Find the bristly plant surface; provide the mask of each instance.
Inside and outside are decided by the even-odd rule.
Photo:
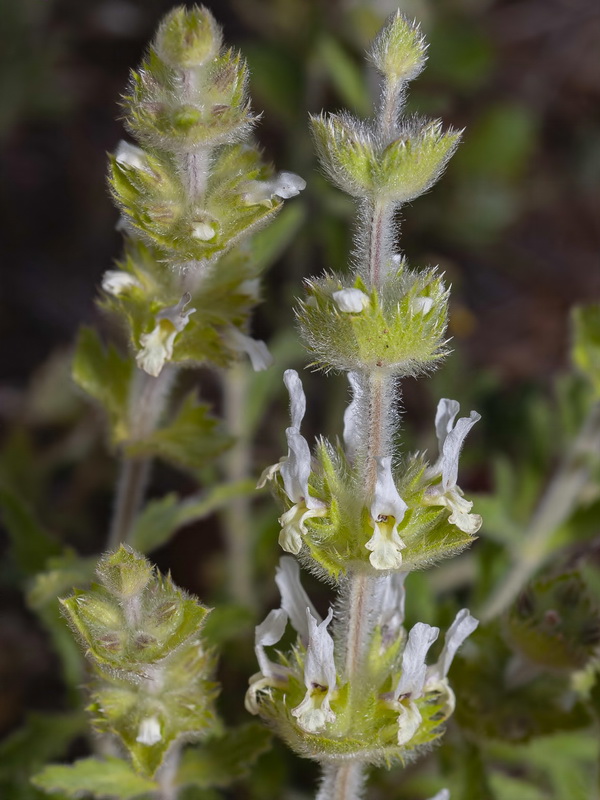
[[[359,206],[350,272],[311,279],[295,313],[314,369],[347,373],[351,394],[340,443],[320,439],[312,451],[301,430],[307,403],[298,373],[286,370],[291,422],[286,431],[288,454],[266,470],[259,485],[269,483],[283,506],[278,540],[285,554],[275,575],[282,602],[255,630],[255,651],[260,671],[251,678],[245,706],[262,719],[228,728],[219,717],[215,646],[227,640],[229,605],[210,610],[158,572],[144,555],[167,542],[178,527],[220,511],[229,552],[229,596],[251,608],[260,600],[252,579],[249,496],[249,436],[241,421],[258,416],[256,396],[247,395],[239,360],[246,353],[257,370],[270,363],[267,348],[249,336],[251,311],[259,300],[259,274],[296,228],[299,216],[281,202],[304,189],[304,180],[289,172],[274,174],[249,136],[255,120],[248,101],[246,64],[239,54],[223,46],[221,30],[206,8],[175,9],[166,17],[123,99],[125,122],[137,144],[121,143],[110,162],[110,182],[126,243],[122,261],[103,275],[101,305],[121,325],[121,341],[106,348],[94,329],[83,329],[76,348],[72,377],[104,410],[111,444],[122,462],[106,555],[82,557],[47,534],[10,486],[0,485],[0,503],[19,570],[29,578],[27,601],[49,631],[62,665],[71,711],[33,714],[0,747],[0,795],[35,800],[45,791],[62,800],[89,796],[125,800],[213,800],[236,780],[249,778],[243,796],[281,798],[287,785],[281,750],[255,764],[271,743],[270,729],[323,769],[317,800],[358,800],[371,768],[407,765],[437,745],[442,778],[429,761],[404,774],[400,787],[380,771],[381,796],[453,798],[488,800],[591,800],[597,780],[597,733],[600,722],[600,596],[584,573],[597,536],[600,435],[600,305],[575,310],[573,359],[584,379],[568,377],[548,437],[561,462],[545,486],[542,470],[495,460],[496,494],[467,500],[458,484],[459,453],[479,414],[460,417],[456,400],[440,399],[434,425],[440,451],[435,458],[400,451],[398,402],[402,379],[432,372],[447,353],[448,291],[437,268],[411,269],[398,249],[398,211],[434,185],[458,144],[461,133],[404,113],[406,86],[424,67],[427,47],[417,26],[395,13],[372,46],[371,59],[384,81],[375,119],[363,122],[343,113],[312,118],[314,138],[324,171]],[[220,368],[227,427],[192,393],[181,396],[178,376],[200,364]],[[155,457],[185,470],[202,483],[202,491],[183,499],[174,494],[145,501],[146,483]],[[336,601],[322,617],[300,583],[300,564],[338,591]],[[445,600],[434,610],[415,574],[464,551],[463,558],[429,574]],[[53,765],[89,727],[88,757]],[[482,624],[448,597],[450,588],[465,593],[468,586]],[[241,649],[225,671],[247,676]],[[287,652],[274,652],[291,622],[293,643]],[[590,540],[574,553],[564,546],[586,536]],[[483,520],[487,521],[479,546],[469,551]],[[448,718],[455,719],[452,736],[443,736]],[[217,459],[227,450],[232,460],[217,468]],[[82,713],[82,686],[89,705]],[[228,480],[215,483],[220,468]]]
[[[430,464],[421,454],[400,456],[396,447],[398,420],[396,405],[400,379],[432,370],[445,355],[448,291],[436,269],[411,270],[398,250],[396,215],[401,206],[429,189],[439,177],[461,138],[458,131],[444,130],[441,121],[402,116],[407,84],[424,69],[426,45],[419,29],[398,13],[388,23],[372,46],[371,59],[383,77],[381,100],[374,121],[362,121],[340,113],[313,118],[312,125],[320,160],[331,180],[358,201],[357,229],[351,276],[328,275],[308,281],[307,296],[296,311],[302,335],[319,369],[347,371],[353,398],[344,415],[343,446],[320,440],[313,456],[299,429],[307,406],[299,376],[289,369],[285,377],[291,403],[291,426],[287,429],[288,455],[265,473],[284,503],[279,544],[318,576],[337,585],[339,599],[322,620],[300,585],[298,564],[288,556],[282,559],[277,578],[282,604],[256,630],[256,649],[261,671],[252,679],[247,698],[248,710],[263,717],[299,754],[317,760],[324,767],[319,800],[354,800],[362,795],[367,766],[408,762],[438,739],[456,703],[446,676],[457,649],[478,624],[464,608],[448,630],[437,663],[427,666],[427,654],[440,630],[420,621],[407,634],[404,630],[404,580],[411,570],[430,566],[467,548],[482,524],[458,485],[458,456],[467,433],[480,417],[476,412],[458,419],[459,403],[443,399],[439,403],[435,424],[440,450],[438,460]],[[292,651],[272,662],[264,649],[280,640],[289,619],[299,636]]]
[[[259,275],[267,260],[260,250],[282,246],[289,224],[262,246],[248,237],[274,219],[286,199],[299,194],[306,182],[289,172],[275,174],[249,136],[255,121],[247,95],[247,69],[241,54],[223,46],[221,30],[207,8],[175,9],[165,18],[140,68],[133,72],[123,103],[125,124],[139,145],[122,142],[110,160],[110,184],[126,242],[123,261],[103,275],[101,307],[117,319],[126,335],[129,350],[124,354],[112,345],[105,349],[93,328],[81,331],[72,368],[75,382],[105,408],[112,445],[121,453],[122,465],[108,545],[110,551],[95,568],[100,583],[84,588],[92,576],[93,560],[58,558],[34,586],[39,601],[76,583],[80,588],[62,602],[63,611],[84,648],[92,669],[88,690],[94,728],[101,733],[96,755],[67,767],[49,767],[33,779],[38,788],[68,796],[87,794],[125,798],[152,791],[164,800],[175,798],[183,786],[225,786],[240,777],[267,745],[269,734],[254,723],[227,731],[215,715],[214,652],[200,633],[208,610],[164,577],[141,555],[165,543],[177,527],[210,514],[249,492],[246,476],[180,502],[172,496],[143,505],[151,459],[161,458],[196,475],[232,444],[233,438],[192,392],[172,408],[178,370],[207,364],[225,369],[247,354],[256,370],[265,369],[272,361],[266,345],[248,336],[250,314],[260,298]],[[181,750],[184,743],[204,739],[208,743],[192,755]]]

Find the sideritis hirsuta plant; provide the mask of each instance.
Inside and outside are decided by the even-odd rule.
[[[345,114],[321,115],[310,120],[321,164],[334,184],[358,201],[354,254],[349,275],[330,273],[307,282],[307,295],[296,310],[300,331],[316,368],[347,372],[352,396],[344,415],[343,444],[320,439],[312,453],[300,429],[307,405],[300,378],[292,369],[284,375],[290,398],[291,425],[286,430],[288,454],[264,473],[261,485],[269,481],[283,506],[279,544],[310,571],[337,588],[337,599],[323,620],[302,588],[298,562],[289,555],[282,558],[276,577],[282,603],[256,629],[256,653],[261,671],[251,679],[246,707],[263,718],[298,754],[318,761],[323,769],[319,800],[350,800],[362,795],[368,767],[406,763],[439,739],[456,703],[447,675],[456,651],[478,625],[467,609],[460,610],[446,633],[438,660],[428,664],[428,652],[441,631],[423,622],[404,630],[405,579],[412,570],[427,568],[469,546],[482,523],[457,483],[459,454],[467,433],[480,417],[475,411],[461,418],[457,401],[441,399],[435,420],[440,455],[433,459],[397,451],[398,393],[401,379],[433,370],[447,353],[448,291],[437,269],[412,270],[398,250],[396,216],[401,206],[427,191],[439,178],[460,140],[460,131],[445,130],[440,121],[402,115],[407,83],[421,72],[426,58],[426,44],[418,28],[399,13],[392,17],[374,43],[369,57],[383,77],[381,99],[374,120],[362,121]],[[290,621],[298,636],[291,652],[272,654],[265,649],[278,643]]]

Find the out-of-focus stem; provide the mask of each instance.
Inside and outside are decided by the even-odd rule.
[[[479,615],[483,621],[488,621],[499,615],[510,605],[534,574],[543,564],[549,553],[549,543],[554,533],[568,518],[589,479],[590,467],[590,455],[597,454],[600,449],[600,403],[595,403],[580,432],[555,473],[539,503],[522,540],[522,544],[514,556],[514,566],[505,579],[484,606]]]
[[[121,463],[116,498],[107,546],[111,550],[115,549],[122,543],[126,541],[143,499],[150,472],[151,459],[140,457],[130,457],[123,455]],[[144,438],[154,429],[164,409],[177,370],[171,365],[166,365],[157,378],[153,377],[140,370],[136,375],[131,391],[129,416],[131,428],[130,442]]]
[[[363,765],[355,762],[350,762],[337,765],[325,766],[322,780],[316,800],[360,800],[363,791],[366,775]]]
[[[252,558],[252,536],[250,499],[245,495],[231,500],[224,509],[222,513],[227,551],[228,580],[230,596],[237,603],[251,609],[256,607],[257,599],[253,583]],[[244,426],[245,409],[248,386],[248,366],[243,363],[237,363],[223,375],[224,413],[228,431],[236,437],[236,442],[226,455],[224,461],[225,472],[228,481],[233,482],[240,481],[248,477],[251,469],[251,457],[250,444]]]
[[[165,760],[161,766],[156,776],[159,787],[156,800],[177,800],[179,792],[179,787],[177,783],[177,775],[181,754],[182,744],[176,743],[170,750]]]

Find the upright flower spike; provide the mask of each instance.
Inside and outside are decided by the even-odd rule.
[[[122,318],[129,330],[139,368],[156,377],[167,362],[211,362],[224,366],[247,352],[255,369],[264,369],[270,360],[264,345],[247,337],[249,315],[259,296],[243,288],[257,278],[250,251],[236,246],[276,216],[285,199],[295,197],[306,185],[302,178],[289,172],[273,173],[249,138],[255,120],[247,94],[247,67],[239,54],[222,47],[222,32],[209,11],[204,7],[178,8],[167,14],[139,71],[133,73],[124,104],[126,126],[142,147],[122,141],[111,161],[110,182],[113,197],[122,214],[122,228],[131,240],[127,258],[119,272],[129,274],[131,278],[107,276],[102,284],[106,292],[105,305]],[[191,294],[190,304],[197,312],[173,327],[170,312],[185,290]]]
[[[248,707],[266,720],[299,754],[322,762],[324,773],[317,800],[357,800],[362,794],[365,767],[404,763],[439,739],[455,704],[447,676],[454,653],[478,623],[463,609],[449,630],[437,664],[427,664],[428,652],[440,629],[420,621],[408,632],[404,629],[405,579],[412,569],[423,568],[466,547],[481,523],[457,486],[458,456],[466,434],[480,416],[456,420],[459,406],[443,400],[435,423],[441,450],[437,464],[429,468],[421,454],[400,458],[397,452],[395,397],[401,378],[431,371],[447,353],[446,326],[449,293],[436,269],[412,271],[396,246],[395,212],[436,183],[459,141],[460,132],[442,129],[441,122],[401,117],[406,85],[425,65],[426,44],[417,26],[397,13],[390,19],[373,46],[371,58],[383,76],[382,99],[374,121],[360,121],[344,113],[313,117],[312,129],[321,163],[334,184],[359,201],[352,275],[329,274],[307,281],[307,299],[296,309],[300,329],[315,366],[324,371],[347,371],[352,395],[344,414],[343,445],[319,441],[312,456],[300,429],[306,402],[296,372],[286,373],[293,422],[287,430],[288,456],[265,472],[263,481],[270,477],[285,505],[280,543],[314,573],[335,582],[340,592],[334,621],[332,610],[322,622],[307,599],[292,560],[283,561],[276,575],[284,610],[299,633],[294,648],[278,657],[286,674],[254,677],[248,693]],[[433,800],[449,800],[444,789]]]
[[[213,658],[202,642],[200,630],[208,611],[174,585],[170,579],[161,577],[148,561],[130,548],[122,546],[118,551],[104,556],[97,569],[100,584],[61,601],[65,616],[80,639],[93,668],[93,681],[90,687],[95,728],[116,735],[130,755],[135,769],[147,775],[154,775],[174,742],[199,739],[210,732],[214,722],[214,686],[212,682]]]
[[[435,424],[440,454],[437,463],[427,471],[426,476],[429,479],[441,477],[441,482],[432,484],[426,491],[424,502],[428,504],[446,506],[451,512],[449,521],[467,534],[475,534],[480,528],[483,521],[480,515],[470,513],[473,503],[464,499],[463,492],[457,485],[459,457],[465,438],[475,423],[482,418],[477,412],[471,411],[470,416],[455,420],[460,408],[459,404],[454,400],[442,399],[438,405]]]

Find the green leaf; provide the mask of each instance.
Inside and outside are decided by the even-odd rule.
[[[142,552],[148,553],[166,543],[177,529],[208,516],[229,503],[232,499],[252,494],[255,490],[255,482],[251,480],[242,480],[213,487],[201,495],[190,497],[180,501],[176,494],[170,494],[160,499],[149,502],[137,518],[131,534],[131,546]]]
[[[575,364],[593,384],[596,394],[600,397],[600,303],[574,309],[573,314],[573,331],[574,337],[572,353],[572,358]]]
[[[93,576],[97,560],[95,557],[80,558],[72,550],[57,558],[53,558],[48,562],[46,571],[39,573],[31,583],[27,597],[30,607],[37,611],[44,609],[50,604],[57,601],[58,597],[74,587],[84,587],[89,584]]]
[[[279,258],[289,245],[303,225],[306,215],[306,210],[300,201],[286,206],[269,226],[257,232],[252,238],[250,246],[252,251],[252,261],[253,271],[257,274],[268,268]]]
[[[0,743],[0,780],[12,777],[19,773],[29,777],[33,771],[39,768],[50,759],[61,757],[73,739],[87,729],[87,718],[83,712],[49,714],[31,713],[20,728]]]
[[[147,456],[158,457],[194,472],[212,460],[230,446],[232,438],[223,433],[217,419],[211,415],[207,405],[198,404],[193,393],[185,399],[179,412],[173,421],[168,425],[155,431],[145,438],[127,443],[126,448],[127,456]]]
[[[105,759],[88,758],[77,761],[72,765],[50,765],[32,778],[34,785],[48,793],[63,792],[68,797],[77,798],[88,794],[100,798],[106,797],[127,800],[157,789],[158,785],[153,781],[137,774],[127,762],[117,758],[109,757]]]
[[[248,774],[250,768],[262,753],[270,749],[271,733],[262,725],[255,723],[249,723],[229,731],[222,737],[213,739],[203,746],[190,748],[184,752],[177,779],[181,785],[192,784],[200,788],[226,787]]]
[[[80,687],[83,678],[84,666],[78,646],[74,640],[65,620],[60,612],[59,597],[72,590],[74,586],[85,587],[91,582],[96,564],[96,557],[80,558],[73,552],[68,552],[62,556],[52,559],[48,562],[46,571],[40,573],[32,580],[27,596],[27,603],[39,617],[50,635],[54,649],[62,662],[63,676],[72,693],[73,701],[79,704],[81,698]]]
[[[355,61],[340,44],[337,40],[324,34],[317,44],[317,53],[324,65],[343,103],[362,116],[366,116],[371,112],[372,106],[371,98],[364,79],[362,71]]]
[[[102,405],[109,418],[113,442],[117,443],[127,438],[129,425],[128,416],[128,408],[129,388],[134,368],[132,359],[122,357],[112,345],[105,349],[96,331],[91,328],[83,327],[80,331],[76,346],[72,367],[72,375],[75,382],[85,391]]]
[[[580,575],[575,571],[547,578],[542,578],[527,586],[508,613],[506,621],[507,631],[513,645],[521,655],[531,662],[553,671],[571,672],[578,669],[583,669],[594,656],[600,643],[600,615]]]
[[[3,520],[11,540],[11,547],[16,563],[25,574],[30,575],[42,570],[49,558],[61,552],[61,547],[40,525],[24,502],[13,492],[5,486],[0,486],[0,506]]]
[[[487,739],[523,743],[536,737],[562,731],[569,731],[586,728],[590,723],[589,715],[581,702],[572,703],[569,679],[550,674],[539,673],[527,682],[511,685],[506,679],[509,664],[513,662],[514,653],[501,638],[499,625],[494,624],[478,629],[470,639],[471,650],[468,657],[460,656],[455,660],[452,673],[452,685],[457,697],[462,698],[456,707],[455,718],[460,725],[479,740]]]
[[[233,603],[231,604],[220,604],[212,610],[206,621],[204,628],[204,636],[211,645],[221,647],[225,642],[248,634],[248,630],[252,630],[255,621],[254,614],[246,607]]]

